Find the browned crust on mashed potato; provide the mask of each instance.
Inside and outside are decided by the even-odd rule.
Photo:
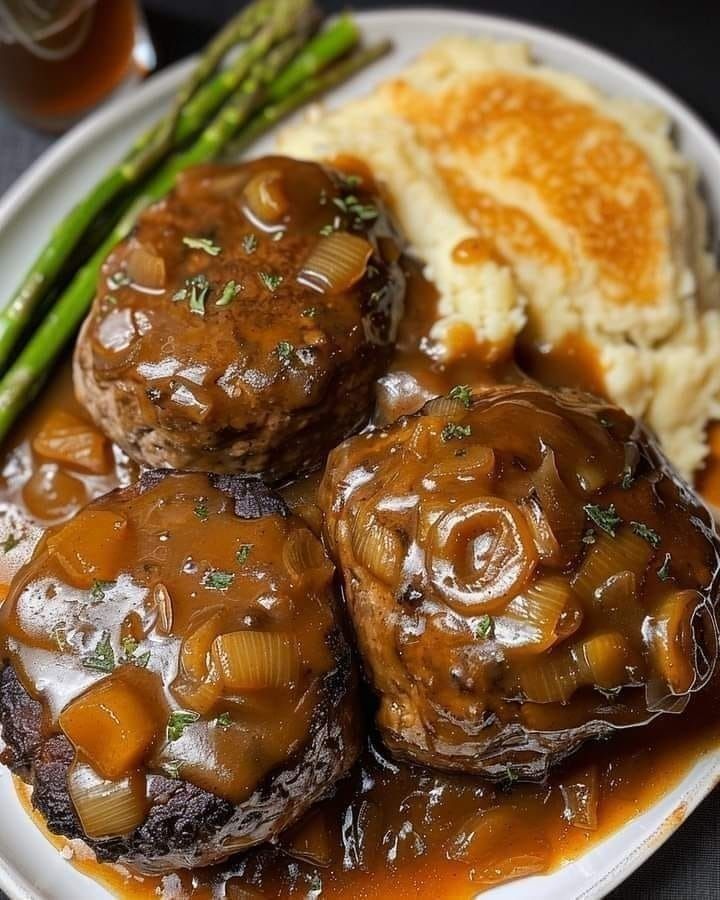
[[[706,218],[693,166],[681,156],[670,139],[670,123],[661,111],[635,101],[607,96],[575,76],[536,64],[525,45],[450,37],[437,43],[395,78],[384,83],[366,98],[287,129],[279,141],[284,153],[312,159],[351,154],[369,166],[391,200],[401,226],[440,293],[439,318],[432,330],[437,355],[453,356],[458,330],[473,329],[475,339],[492,357],[510,353],[517,342],[528,339],[553,345],[578,332],[596,349],[609,397],[653,426],[674,464],[689,478],[707,454],[706,425],[719,414],[720,374],[713,352],[720,338],[720,287],[716,265],[707,250]]]

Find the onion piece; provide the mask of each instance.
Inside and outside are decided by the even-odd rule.
[[[168,635],[172,633],[174,614],[172,599],[168,589],[165,584],[159,582],[154,585],[152,592],[153,603],[157,611],[157,626],[160,633]]]
[[[583,642],[575,652],[578,662],[579,678],[580,682],[610,690],[620,687],[628,681],[627,670],[629,657],[627,641],[622,634],[614,632],[597,635]]]
[[[213,642],[221,630],[222,613],[217,611],[187,635],[183,641],[180,653],[180,658],[182,669],[186,674],[199,681],[207,676],[209,669],[210,651]]]
[[[214,640],[211,651],[214,663],[221,674],[224,686],[231,691],[245,691],[287,687],[295,683],[299,675],[299,658],[296,642],[293,635],[276,632],[246,631],[223,634]]]
[[[209,666],[207,675],[200,681],[181,676],[174,681],[171,687],[171,691],[181,705],[203,715],[208,715],[221,697],[223,692],[223,681],[215,665],[211,662]]]
[[[643,574],[653,553],[653,549],[648,542],[634,533],[631,529],[622,527],[614,537],[603,532],[596,537],[572,582],[573,586],[583,600],[591,604],[598,600],[598,591],[610,578],[626,571],[630,572],[639,577]]]
[[[591,765],[585,772],[579,773],[575,778],[561,781],[560,788],[564,803],[563,817],[573,826],[586,831],[593,831],[597,829],[598,821],[598,808],[601,792],[600,774],[597,765]]]
[[[403,543],[398,533],[379,522],[376,516],[371,513],[366,515],[358,514],[353,523],[351,532],[353,552],[359,563],[363,566],[375,577],[389,586],[395,586],[400,578],[405,559],[405,551]]]
[[[504,500],[487,496],[455,506],[436,522],[428,538],[426,550],[430,575],[434,586],[452,608],[464,614],[481,614],[495,612],[524,588],[531,576],[537,561],[537,557],[531,533],[517,505]]]
[[[281,220],[288,210],[290,204],[284,189],[282,173],[276,170],[268,170],[259,173],[251,178],[246,184],[243,191],[243,199],[253,216],[262,223],[275,223]]]
[[[324,570],[330,578],[333,568],[325,553],[321,543],[312,533],[304,529],[297,529],[289,535],[282,549],[282,560],[292,579],[300,581],[309,575]]]
[[[124,516],[105,509],[86,509],[59,530],[52,533],[47,541],[47,552],[62,568],[70,583],[79,588],[90,589],[96,581],[115,581],[126,557],[129,526]]]
[[[67,780],[69,795],[86,835],[90,838],[99,839],[128,835],[144,821],[149,810],[145,776],[137,773],[118,781],[105,780],[86,764],[75,761],[69,772]]]
[[[559,544],[541,507],[536,498],[532,496],[520,501],[520,508],[524,515],[530,528],[538,555],[541,561],[549,565],[561,566],[563,557]]]
[[[448,479],[453,482],[461,481],[462,482],[475,481],[488,486],[495,470],[496,460],[494,452],[491,448],[481,445],[474,444],[462,449],[466,452],[461,456],[454,455],[434,465],[427,475],[427,480],[431,481],[446,482]]]
[[[579,552],[581,548],[580,542],[585,520],[584,513],[576,499],[562,481],[557,467],[555,455],[552,450],[546,450],[539,467],[532,473],[531,478],[540,506],[559,548],[557,556],[552,561],[554,565],[564,565],[571,561]]]
[[[38,455],[60,463],[70,469],[97,475],[108,474],[112,467],[107,438],[93,426],[72,414],[59,410],[53,410],[32,440],[32,448]]]
[[[537,703],[567,703],[579,685],[579,674],[577,665],[571,654],[566,653],[552,655],[546,659],[540,660],[523,667],[518,673],[519,684],[527,700]]]
[[[494,619],[494,632],[496,640],[504,647],[508,656],[540,653],[548,649],[558,641],[558,628],[562,615],[571,599],[573,592],[567,580],[559,576],[551,576],[539,580],[510,601],[501,614]]]
[[[669,687],[673,694],[684,694],[692,689],[696,676],[695,662],[696,644],[693,621],[702,603],[702,597],[694,590],[683,590],[670,592],[660,604],[654,615],[649,621],[648,633],[652,657],[656,668]]]
[[[496,884],[548,871],[551,859],[551,850],[546,838],[534,824],[535,816],[523,806],[505,805],[480,812],[465,823],[453,838],[448,853],[451,858],[472,864],[475,883]]]
[[[420,411],[420,415],[425,415],[442,417],[448,420],[455,421],[462,419],[469,410],[460,400],[452,398],[448,395],[441,395],[426,402]]]
[[[366,271],[368,262],[373,252],[372,245],[364,238],[344,232],[335,232],[320,238],[297,277],[298,282],[320,293],[337,294],[349,289],[363,277]]]
[[[126,263],[126,271],[133,285],[150,290],[163,290],[166,283],[166,276],[165,263],[163,259],[140,244],[129,251]]]

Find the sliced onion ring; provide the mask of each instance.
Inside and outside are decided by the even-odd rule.
[[[87,764],[75,762],[68,773],[68,792],[86,835],[90,838],[98,839],[128,835],[146,819],[148,806],[145,776],[137,773],[118,781],[106,781]]]
[[[298,282],[320,293],[337,294],[349,289],[363,277],[373,250],[371,244],[363,238],[344,232],[335,232],[327,236],[321,237],[297,277]]]
[[[451,607],[458,612],[476,614],[493,612],[522,590],[529,580],[537,562],[537,557],[532,534],[519,508],[513,504],[497,498],[486,497],[454,507],[437,521],[429,535],[428,548],[428,565],[433,583]]]

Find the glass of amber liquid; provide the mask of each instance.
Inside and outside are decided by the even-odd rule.
[[[66,127],[127,82],[141,77],[154,67],[155,56],[136,0],[0,0],[0,104],[9,108],[19,117],[41,128],[59,130]]]

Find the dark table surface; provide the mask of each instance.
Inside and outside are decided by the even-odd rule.
[[[455,3],[451,6],[519,18],[569,33],[618,55],[669,86],[720,135],[720,36],[717,0],[706,4],[698,1],[661,3],[656,0],[611,0],[591,4],[578,0],[500,0],[482,3]],[[720,791],[716,790],[652,858],[610,896],[615,900],[720,900]],[[199,48],[217,25],[241,4],[236,0],[146,0],[144,6],[161,67]],[[34,132],[12,120],[0,108],[0,194],[52,143],[54,137]],[[408,6],[446,6],[440,3],[323,2],[329,11],[349,6],[356,9]]]

